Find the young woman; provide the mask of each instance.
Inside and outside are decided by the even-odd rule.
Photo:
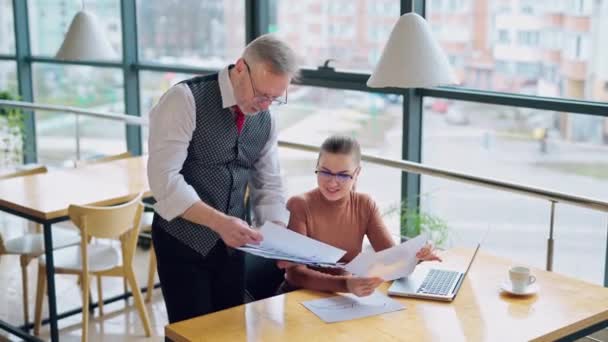
[[[287,203],[287,207],[291,214],[288,227],[297,232],[347,251],[340,261],[348,263],[361,252],[364,236],[368,238],[375,251],[380,251],[396,245],[384,224],[377,205],[371,197],[365,194],[355,192],[354,188],[361,169],[360,163],[361,157],[360,146],[355,139],[344,136],[332,136],[325,140],[321,147],[316,171],[318,187],[306,193],[292,197]],[[338,269],[314,268],[303,265],[296,265],[286,262],[279,262],[279,267],[286,269],[285,280],[278,292],[286,292],[299,288],[303,288],[331,292],[349,292],[361,297],[369,295],[384,281],[379,277],[357,277]],[[416,254],[420,260],[440,260],[433,252],[431,246],[427,245]]]

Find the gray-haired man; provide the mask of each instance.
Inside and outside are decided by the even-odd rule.
[[[175,322],[240,304],[244,296],[244,259],[241,252],[231,248],[261,241],[262,236],[245,222],[244,193],[249,184],[254,215],[257,225],[269,220],[287,223],[289,214],[286,209],[279,169],[276,123],[268,110],[272,103],[286,103],[287,87],[297,71],[294,53],[285,43],[267,34],[256,39],[246,47],[241,58],[218,73],[185,80],[167,91],[150,113],[150,130],[148,172],[150,185],[156,202],[152,233],[158,264],[158,272],[170,322]]]

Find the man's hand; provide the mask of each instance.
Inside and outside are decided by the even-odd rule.
[[[253,229],[244,221],[238,218],[230,216],[227,216],[220,220],[218,224],[212,227],[220,236],[225,243],[227,245],[234,248],[242,246],[246,244],[258,244],[264,239],[261,233]]]
[[[378,277],[351,277],[346,279],[346,285],[348,292],[352,293],[359,297],[371,295],[378,286],[383,283],[382,279]]]

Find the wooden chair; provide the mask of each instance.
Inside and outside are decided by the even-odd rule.
[[[150,242],[149,259],[148,277],[147,282],[147,290],[145,300],[147,303],[151,302],[154,287],[154,283],[157,266],[157,262],[155,254],[154,246],[152,242]],[[151,228],[153,216],[153,212],[144,213],[144,217],[142,221],[142,231],[150,235],[149,237],[151,240]]]
[[[5,241],[0,233],[0,255],[18,255],[20,262],[22,283],[23,301],[23,312],[25,325],[29,323],[28,278],[27,267],[32,260],[37,258],[44,253],[44,238],[39,224],[36,225],[37,233],[28,233]],[[77,231],[71,229],[53,228],[53,245],[54,249],[58,249],[77,244],[80,242],[80,237]],[[23,170],[0,176],[0,180],[38,174],[47,172],[47,168],[43,166],[39,166],[34,168]]]
[[[89,288],[90,276],[112,276],[126,278],[132,291],[136,307],[139,313],[147,338],[152,334],[148,316],[136,278],[133,268],[133,257],[135,252],[143,208],[141,201],[142,194],[138,194],[130,199],[127,203],[121,205],[109,207],[85,206],[71,205],[68,210],[71,221],[81,230],[81,238],[80,245],[67,248],[54,252],[56,274],[72,274],[80,276],[82,280],[83,318],[83,326],[82,341],[86,341],[88,333],[89,305]],[[40,330],[43,299],[45,291],[46,280],[45,259],[42,255],[39,260],[38,285],[37,289],[34,334],[38,334]],[[91,243],[92,238],[107,239],[118,239],[120,243],[120,249],[113,245]],[[98,284],[99,306],[102,314],[103,302],[100,283]]]
[[[83,166],[98,164],[113,161],[129,158],[133,156],[129,151],[118,154],[112,155],[96,158],[80,160],[77,160],[73,163],[75,168],[85,167]],[[127,292],[127,281],[128,280],[124,279],[123,285],[125,293]],[[72,226],[72,222],[68,222],[64,223],[60,223],[60,225],[65,226]],[[101,284],[101,280],[99,276],[97,280],[98,285]],[[103,314],[101,307],[100,309],[100,314]]]
[[[90,159],[84,160],[78,160],[74,162],[74,164],[76,168],[81,167],[87,165],[102,163],[128,158],[134,156],[129,152],[124,152],[119,154],[107,156],[99,158]]]

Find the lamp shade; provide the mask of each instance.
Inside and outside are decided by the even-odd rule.
[[[386,87],[397,87],[404,88],[427,87],[457,83],[454,73],[445,54],[433,36],[427,22],[420,15],[413,13],[408,13],[401,16],[392,31],[380,59],[367,83],[369,87],[379,88]]]
[[[64,60],[92,60],[115,59],[116,54],[108,41],[100,24],[95,15],[87,11],[80,11],[75,16],[70,25],[64,40],[59,50],[56,55],[56,58]]]

